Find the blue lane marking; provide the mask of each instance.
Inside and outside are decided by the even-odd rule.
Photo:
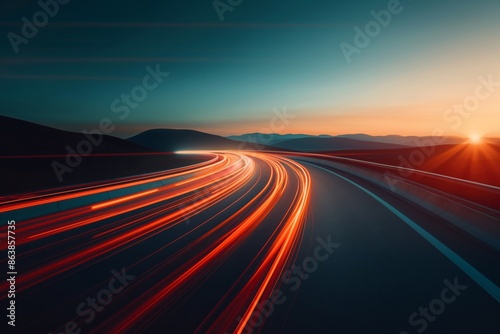
[[[302,161],[300,162],[308,164],[332,174],[348,182],[366,193],[376,200],[389,210],[413,229],[463,271],[497,301],[500,303],[500,288],[476,269],[466,261],[436,238],[405,215],[375,194],[352,181],[334,172],[314,164]]]

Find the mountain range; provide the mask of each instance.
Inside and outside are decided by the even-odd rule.
[[[107,135],[102,136],[102,141],[92,149],[92,154],[143,152],[153,152],[157,151],[172,152],[183,150],[234,150],[239,149],[262,150],[326,151],[358,150],[395,149],[418,146],[431,146],[435,143],[433,137],[401,136],[394,135],[384,136],[372,136],[364,134],[350,134],[337,136],[323,135],[316,136],[304,134],[272,134],[252,133],[236,136],[223,137],[193,130],[161,129],[153,129],[145,131],[127,139],[123,139]],[[83,141],[89,141],[89,135],[61,130],[17,119],[0,116],[0,156],[66,154],[68,146],[76,149],[77,145]],[[456,137],[447,137],[437,144],[441,145],[445,144],[452,145],[462,143],[467,139]],[[498,143],[498,138],[493,140]]]
[[[416,147],[421,146],[429,146],[435,144],[435,138],[430,136],[403,136],[397,135],[377,136],[373,136],[365,134],[347,134],[335,136],[327,135],[288,134],[274,134],[252,133],[247,134],[228,136],[229,139],[270,145],[278,147],[287,147],[291,144],[282,144],[287,141],[301,139],[305,140],[307,146],[312,143],[316,143],[322,146],[327,145],[328,142],[337,143],[332,138],[343,139],[349,139],[359,141],[393,144],[401,146],[412,146]],[[466,139],[459,137],[448,136],[441,139],[439,144],[444,145],[451,145],[463,143]],[[339,141],[340,147],[342,143],[349,143],[349,141]],[[379,147],[383,149],[388,147]],[[301,143],[297,141],[294,143]]]

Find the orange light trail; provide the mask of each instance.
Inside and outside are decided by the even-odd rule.
[[[119,199],[106,202],[96,205],[92,206],[91,209],[93,210],[101,208],[106,207],[120,203],[121,203],[134,199],[148,195],[156,192],[160,189],[152,189],[154,190],[147,191],[133,195],[123,197]]]
[[[305,222],[306,213],[310,198],[310,176],[306,169],[289,159],[272,157],[271,155],[259,153],[244,153],[269,165],[270,173],[269,181],[254,199],[218,226],[224,226],[237,219],[241,220],[245,210],[260,202],[244,220],[231,230],[219,237],[216,241],[211,243],[210,249],[206,249],[166,278],[145,292],[140,300],[140,308],[136,303],[124,312],[128,314],[125,321],[121,316],[109,320],[110,324],[122,319],[120,325],[113,327],[113,332],[120,332],[126,329],[133,327],[149,314],[153,314],[166,301],[174,301],[177,295],[195,285],[218,266],[223,261],[232,255],[236,250],[263,222],[273,209],[280,201],[287,188],[291,186],[289,173],[285,167],[292,169],[297,178],[299,186],[286,218],[277,227],[279,232],[267,255],[253,277],[248,284],[246,289],[254,289],[257,281],[263,280],[253,301],[246,308],[238,307],[239,311],[246,314],[251,313],[263,295],[270,287],[275,285],[285,267],[291,264],[290,260],[296,252],[300,244],[301,235]],[[179,253],[185,255],[188,250],[184,250]]]
[[[278,152],[223,151],[192,151],[188,154],[208,156],[208,161],[179,168],[120,179],[34,194],[25,194],[12,201],[0,205],[0,212],[31,209],[51,203],[58,208],[41,215],[16,222],[17,259],[24,264],[22,275],[16,276],[16,292],[25,296],[66,280],[78,279],[95,269],[118,263],[139,272],[133,283],[117,297],[127,301],[104,317],[96,318],[92,328],[85,328],[90,333],[138,333],[150,330],[149,326],[178,309],[195,293],[207,294],[213,297],[193,326],[194,333],[247,333],[254,314],[262,303],[270,300],[275,290],[283,285],[283,275],[290,271],[302,252],[302,242],[311,222],[309,211],[313,189],[312,178],[307,168],[288,156],[336,160],[372,168],[398,168],[377,163],[317,154]],[[73,307],[74,296],[60,308]],[[6,292],[10,284],[4,279],[0,286]],[[3,257],[0,264],[6,266],[7,258]],[[6,243],[1,243],[0,249],[6,250]],[[5,293],[0,299],[8,298]]]
[[[64,189],[58,190],[48,193],[21,196],[17,199],[6,201],[0,204],[0,213],[23,209],[36,206],[64,201],[81,197],[88,196],[145,184],[158,181],[163,181],[169,179],[202,171],[208,168],[212,168],[226,161],[222,161],[214,162],[220,158],[220,156],[205,162],[196,165],[169,170],[167,172],[153,173],[149,175],[130,177],[122,180],[73,189]]]
[[[247,269],[251,274],[232,288],[237,298],[228,302],[230,306],[208,316],[210,331],[222,328],[241,333],[259,302],[268,296],[285,270],[292,266],[299,250],[306,222],[311,193],[311,178],[305,167],[290,159],[274,154],[238,151],[188,152],[192,154],[210,155],[211,159],[207,162],[159,173],[129,178],[106,184],[92,185],[81,189],[57,191],[46,195],[28,197],[2,206],[3,211],[19,210],[54,202],[63,202],[107,192],[110,199],[55,212],[18,223],[17,232],[25,237],[18,241],[19,247],[30,247],[27,251],[18,253],[21,261],[41,253],[55,254],[31,263],[17,279],[17,291],[22,292],[58,276],[73,273],[148,241],[165,232],[179,226],[187,219],[204,214],[216,207],[223,207],[215,214],[211,214],[200,223],[191,226],[178,236],[142,259],[133,263],[132,267],[149,260],[156,254],[185,240],[190,240],[170,256],[157,263],[140,278],[145,281],[153,281],[130,303],[95,328],[94,332],[121,332],[127,330],[140,330],[147,320],[156,318],[192,289],[198,287],[224,263],[233,258],[258,231],[268,230],[264,245]],[[113,198],[113,190],[127,189],[132,193]],[[284,208],[283,216],[276,221],[271,216],[279,208]],[[162,185],[146,190],[142,186],[165,181]],[[239,324],[226,321],[232,315],[234,322],[239,314],[243,316]],[[176,267],[166,275],[162,274],[172,266]],[[58,254],[55,250],[61,248],[65,251]],[[6,289],[6,283],[2,282],[0,286]]]

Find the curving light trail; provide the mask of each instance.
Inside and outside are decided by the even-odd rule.
[[[17,212],[58,203],[74,203],[67,208],[18,222],[16,233],[24,237],[18,239],[18,260],[27,263],[17,281],[17,291],[23,293],[59,279],[66,279],[86,268],[98,264],[115,255],[126,254],[131,248],[145,246],[174,232],[178,235],[139,260],[131,260],[127,268],[137,267],[155,259],[154,264],[140,276],[129,291],[128,303],[93,329],[95,333],[109,332],[116,333],[128,332],[135,333],[145,328],[146,324],[160,317],[191,291],[200,287],[225,263],[234,260],[255,235],[264,236],[261,248],[249,258],[248,266],[238,273],[236,281],[228,281],[221,300],[199,325],[206,332],[218,333],[226,331],[241,333],[259,302],[268,298],[285,270],[292,266],[301,244],[311,193],[311,178],[307,170],[298,163],[283,156],[255,152],[224,151],[220,152],[188,152],[210,156],[206,162],[162,172],[127,178],[102,184],[85,185],[77,189],[65,189],[37,194],[27,194],[0,204],[0,212]],[[173,249],[163,260],[158,260],[157,254]],[[198,222],[191,224],[181,224],[196,216]],[[1,289],[7,289],[7,282],[1,282]],[[86,200],[86,204],[78,205],[78,200]]]

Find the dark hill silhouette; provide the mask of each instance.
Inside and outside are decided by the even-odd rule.
[[[12,118],[0,115],[0,156],[46,155],[51,155],[68,154],[66,149],[67,145],[76,150],[78,143],[82,141],[88,141],[87,136],[82,133],[71,132],[60,130],[26,121]],[[92,154],[151,152],[152,150],[116,137],[104,135],[102,141],[99,145],[92,145]]]
[[[160,153],[128,141],[110,136],[103,136],[101,145],[93,146],[92,155],[82,157],[80,163],[71,167],[71,171],[64,174],[62,180],[58,179],[52,164],[68,165],[67,159],[69,155],[66,149],[68,145],[73,149],[77,149],[77,144],[84,140],[88,140],[84,134],[64,131],[21,120],[0,116],[0,201],[6,200],[8,196],[64,187],[74,187],[81,184],[92,182],[97,182],[135,175],[160,171],[167,169],[180,167],[204,161],[207,157],[202,157]]]
[[[183,150],[222,150],[245,149],[273,149],[259,144],[257,146],[243,142],[233,140],[223,137],[206,133],[193,130],[178,129],[152,129],[141,133],[128,139],[129,141],[155,150],[171,152]]]

